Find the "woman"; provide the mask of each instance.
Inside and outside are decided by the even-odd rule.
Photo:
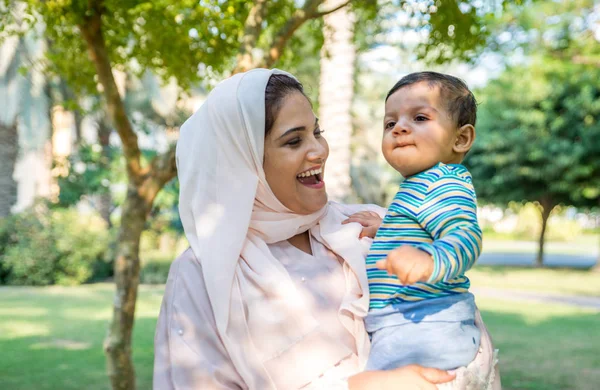
[[[413,366],[385,372],[359,372],[368,356],[369,342],[362,320],[368,309],[368,289],[364,259],[370,243],[368,238],[360,239],[362,227],[357,223],[342,224],[350,215],[360,211],[384,211],[374,206],[344,206],[328,202],[322,177],[329,148],[300,84],[288,74],[277,70],[258,69],[231,77],[217,86],[200,109],[183,125],[177,147],[178,176],[180,181],[180,215],[191,248],[180,256],[171,267],[156,333],[154,383],[156,389],[194,389],[395,388],[436,388],[433,384],[452,380],[453,376],[445,372]],[[489,371],[491,344],[484,344],[476,366],[483,364],[486,376]]]

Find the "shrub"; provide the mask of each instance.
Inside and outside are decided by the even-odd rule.
[[[100,217],[94,214],[82,214],[73,209],[49,209],[41,203],[27,211],[0,221],[0,263],[2,283],[17,285],[45,285],[56,284],[67,285],[80,284],[92,279],[94,273],[107,268],[106,256],[111,238],[106,225]]]
[[[171,262],[163,261],[156,261],[142,264],[142,267],[140,273],[140,283],[145,284],[162,284],[166,283]]]

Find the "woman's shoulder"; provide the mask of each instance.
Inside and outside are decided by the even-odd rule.
[[[202,279],[202,285],[203,283],[203,275],[202,268],[200,262],[196,257],[190,246],[174,260],[171,265],[169,273],[169,279],[173,277],[176,278],[183,274],[190,273],[195,277]]]
[[[192,249],[188,248],[174,260],[170,268],[164,298],[165,303],[170,306],[177,306],[180,310],[189,311],[191,310],[196,311],[203,316],[210,318],[214,323],[214,319],[206,287],[202,267],[200,262],[195,255]]]

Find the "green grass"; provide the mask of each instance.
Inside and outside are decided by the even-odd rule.
[[[600,296],[600,273],[586,270],[566,269],[535,269],[523,267],[488,266],[476,266],[466,273],[471,281],[473,287],[507,289],[571,295]]]
[[[0,351],[4,352],[0,364],[0,389],[22,390],[69,389],[109,389],[105,371],[105,362],[101,347],[111,310],[113,287],[107,283],[77,287],[21,288],[15,287],[0,287]],[[600,328],[600,313],[566,306],[485,299],[477,299],[500,354],[500,360],[504,389],[577,390],[596,390],[600,381],[600,335],[596,330]],[[139,389],[151,389],[154,329],[163,291],[163,286],[141,286],[138,303],[133,348]],[[536,273],[540,270],[529,270]]]
[[[562,254],[575,255],[600,256],[600,235],[596,234],[583,234],[570,241],[547,241],[545,244],[545,253],[550,254]],[[537,253],[539,245],[537,241],[521,241],[511,236],[506,236],[488,233],[484,233],[483,238],[483,253]]]
[[[40,288],[18,287],[0,287],[0,350],[4,356],[0,360],[0,389],[21,390],[29,389],[33,390],[80,389],[92,390],[109,388],[102,349],[102,344],[111,314],[114,287],[108,283],[75,287],[52,287]],[[133,339],[133,349],[139,389],[150,389],[153,360],[153,339],[157,316],[164,288],[142,286],[137,306],[136,317]]]
[[[484,299],[478,298],[477,301],[496,346],[500,351],[499,358],[503,390],[598,390],[600,382],[600,324],[600,313],[587,309],[576,308],[562,305],[554,305],[525,302],[512,302],[494,299]]]

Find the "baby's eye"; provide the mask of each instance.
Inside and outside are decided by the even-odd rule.
[[[422,115],[418,115],[415,117],[415,121],[426,121],[429,119],[426,116]]]
[[[394,127],[396,123],[396,122],[391,121],[393,122],[390,122],[386,123],[384,128],[386,129],[384,130],[389,130],[393,128],[394,128]]]

